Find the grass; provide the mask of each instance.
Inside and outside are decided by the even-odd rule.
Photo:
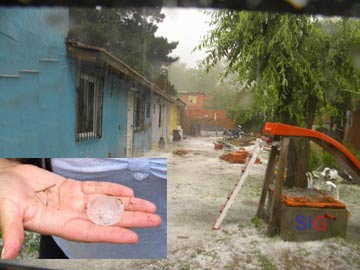
[[[264,255],[260,252],[257,252],[256,254],[257,258],[260,263],[261,268],[259,269],[264,270],[276,270],[278,269],[271,261],[268,257]],[[289,269],[291,269],[290,267]]]
[[[17,257],[17,259],[34,259],[38,258],[39,254],[40,239],[40,235],[36,233],[25,231],[25,234],[23,246],[20,252]],[[3,246],[3,241],[1,231],[0,232],[0,250],[2,250]]]
[[[251,223],[254,225],[257,230],[263,229],[266,225],[263,220],[259,218],[256,216],[251,219]]]

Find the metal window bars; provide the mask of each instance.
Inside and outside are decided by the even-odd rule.
[[[101,138],[102,134],[102,118],[103,96],[104,81],[100,75],[94,73],[81,71],[79,75],[79,82],[77,90],[77,103],[76,126],[76,142],[87,141],[96,139]]]

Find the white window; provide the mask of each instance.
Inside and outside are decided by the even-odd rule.
[[[188,101],[191,103],[196,104],[197,102],[197,96],[191,96],[191,94],[188,98]]]

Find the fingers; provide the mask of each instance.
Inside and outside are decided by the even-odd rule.
[[[125,205],[125,210],[130,211],[138,211],[142,212],[155,213],[156,211],[156,205],[153,203],[149,201],[137,198],[119,197],[119,198]]]
[[[125,197],[114,197],[120,200],[124,204],[126,212],[127,211],[137,211],[142,212],[155,213],[157,208],[155,204],[149,201],[143,199],[137,198],[131,197],[133,198]],[[95,198],[100,195],[98,194],[90,194],[85,196],[84,201],[84,210],[86,211],[87,206],[89,201],[93,198]]]
[[[121,227],[130,228],[141,228],[156,227],[160,226],[161,222],[161,217],[155,214],[138,212],[126,211],[117,225]]]
[[[3,248],[1,255],[1,259],[11,259],[16,258],[22,247],[23,243],[24,235],[24,231],[22,221],[22,216],[17,206],[13,202],[4,199],[0,203],[0,219],[3,239],[4,243]]]
[[[132,244],[138,242],[138,235],[134,232],[130,230],[114,226],[101,226],[94,224],[89,221],[77,219],[70,222],[67,225],[64,229],[64,234],[60,236],[73,241],[86,242],[102,242],[106,243],[127,244]]]
[[[155,227],[159,226],[162,222],[161,217],[153,213],[156,211],[156,206],[152,203],[148,201],[140,199],[134,198],[124,198],[120,198],[125,204],[125,211],[120,221],[117,226],[128,228],[140,228]],[[81,212],[80,217],[84,220],[89,220],[85,209]]]
[[[108,182],[86,181],[85,181],[81,183],[81,189],[83,193],[88,194],[95,194],[93,193],[112,195],[112,196],[133,197],[134,193],[132,189],[122,185],[114,183]]]

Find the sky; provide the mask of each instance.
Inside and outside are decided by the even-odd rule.
[[[158,29],[156,33],[157,36],[162,36],[167,37],[169,41],[179,41],[178,47],[174,50],[172,55],[180,57],[180,61],[187,64],[190,67],[194,67],[198,61],[202,60],[205,56],[204,51],[198,51],[192,52],[193,49],[200,43],[201,37],[205,35],[209,29],[208,23],[210,20],[209,16],[203,13],[204,9],[186,8],[163,8],[162,11],[166,16],[163,22],[158,24]]]

